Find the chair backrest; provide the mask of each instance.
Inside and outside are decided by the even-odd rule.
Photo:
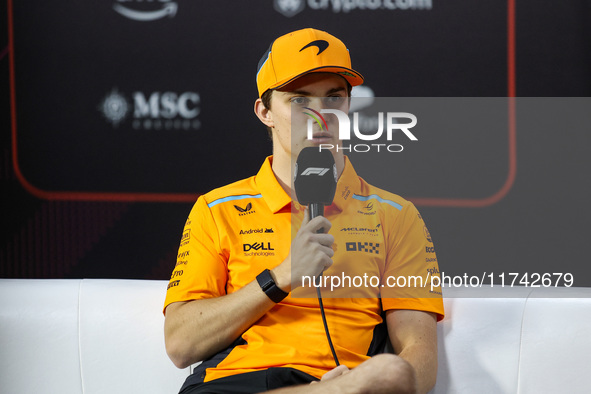
[[[0,385],[2,393],[34,393],[38,392],[57,393],[177,393],[190,369],[178,370],[167,357],[164,346],[162,310],[167,281],[126,280],[0,280]]]
[[[142,280],[23,280],[0,279],[0,392],[8,394],[36,393],[41,392],[66,394],[89,393],[174,393],[178,391],[191,369],[178,370],[167,357],[164,346],[162,309],[167,282]],[[569,288],[535,289],[521,288],[489,290],[483,289],[447,289],[445,298],[446,318],[438,324],[438,381],[432,393],[548,393],[553,392],[588,393],[587,378],[591,348],[591,288]]]

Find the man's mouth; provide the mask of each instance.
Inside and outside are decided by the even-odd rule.
[[[312,141],[315,143],[323,143],[332,141],[332,136],[330,133],[324,132],[320,132],[322,133],[314,133],[312,136]]]

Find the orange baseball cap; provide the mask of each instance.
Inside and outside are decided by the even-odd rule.
[[[342,41],[326,32],[310,28],[306,28],[289,33],[278,38],[272,43],[269,49],[263,56],[259,62],[256,80],[260,97],[269,89],[277,89],[305,74],[313,72],[327,72],[339,74],[348,81],[351,86],[356,86],[362,84],[364,79],[361,74],[351,68],[350,53]]]

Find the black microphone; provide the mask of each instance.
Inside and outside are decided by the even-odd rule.
[[[334,159],[329,150],[321,150],[317,147],[307,147],[302,149],[296,161],[294,176],[294,184],[297,200],[302,205],[308,205],[310,220],[318,216],[324,216],[324,206],[332,204],[336,190],[337,180],[337,172]],[[337,366],[340,365],[330,334],[323,305],[320,287],[317,287],[317,294],[324,327],[330,349],[334,360]],[[319,229],[317,233],[323,233],[325,229]]]
[[[324,207],[332,204],[336,190],[337,180],[337,172],[335,162],[332,154],[327,150],[321,150],[317,147],[307,147],[302,149],[296,161],[294,176],[294,185],[298,202],[302,205],[308,205],[310,220],[318,216],[323,216],[324,212]]]

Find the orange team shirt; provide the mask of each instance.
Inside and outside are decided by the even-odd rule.
[[[330,280],[322,290],[324,308],[333,344],[340,363],[353,368],[379,351],[387,336],[383,322],[383,312],[392,309],[407,309],[434,312],[442,320],[444,313],[440,287],[433,288],[424,281],[423,286],[411,285],[412,277],[427,281],[429,276],[440,275],[432,241],[423,220],[413,204],[398,196],[371,186],[358,176],[347,158],[345,168],[339,180],[333,204],[325,208],[325,215],[332,223],[331,233],[335,237],[333,265],[322,275]],[[273,269],[288,256],[293,238],[303,219],[303,208],[291,200],[277,181],[271,167],[273,157],[269,157],[255,176],[212,191],[199,197],[186,222],[175,267],[168,287],[164,309],[171,303],[217,297],[234,292],[251,282],[265,269]],[[319,378],[335,366],[325,333],[315,287],[319,283],[308,281],[265,314],[228,349],[209,361],[204,381],[275,367],[292,367]]]

